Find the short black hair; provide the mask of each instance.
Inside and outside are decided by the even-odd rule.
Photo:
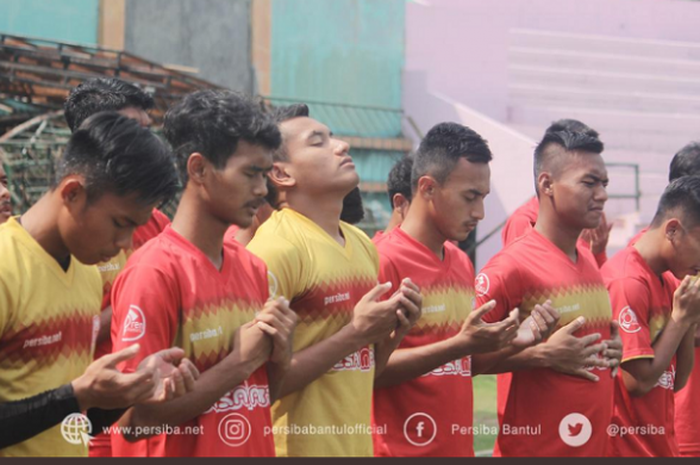
[[[700,176],[683,176],[672,181],[665,190],[661,198],[654,218],[651,225],[653,229],[660,226],[673,214],[681,214],[684,221],[688,227],[694,227],[700,224]]]
[[[340,219],[345,222],[354,225],[363,220],[365,215],[363,203],[360,188],[358,186],[344,197]]]
[[[441,184],[445,182],[461,157],[472,163],[489,163],[492,159],[492,154],[486,141],[477,133],[468,127],[452,122],[438,123],[427,133],[414,157],[411,181],[411,187],[415,190],[421,177],[430,174]]]
[[[55,187],[68,176],[78,174],[85,178],[85,186],[89,201],[94,201],[107,192],[120,196],[136,194],[138,201],[144,204],[162,204],[170,200],[178,191],[179,183],[172,153],[164,143],[149,130],[140,126],[137,121],[128,118],[115,112],[101,112],[90,117],[72,135],[62,156],[58,161]]]
[[[289,120],[301,117],[310,117],[310,112],[309,108],[306,104],[301,103],[285,106],[277,106],[272,109],[272,117],[277,125]],[[275,161],[288,161],[288,156],[283,142],[273,155]]]
[[[390,171],[387,182],[387,190],[392,210],[394,209],[393,203],[393,199],[396,194],[402,194],[410,203],[412,200],[412,189],[411,180],[413,164],[413,159],[409,156],[404,156],[396,162]]]
[[[604,145],[600,139],[598,132],[578,120],[564,119],[555,122],[546,130],[543,138],[537,146],[534,152],[534,172],[536,191],[538,191],[537,180],[541,172],[545,170],[545,166],[552,160],[559,151],[551,150],[557,148],[562,148],[567,152],[579,151],[600,154],[604,151]]]
[[[71,91],[64,105],[64,116],[72,133],[89,117],[99,112],[108,111],[119,111],[129,107],[134,107],[146,111],[152,109],[155,105],[154,98],[138,87],[116,78],[93,78],[82,83]]]
[[[572,119],[561,119],[554,122],[547,128],[546,132],[552,132],[567,131],[577,133],[581,133],[594,138],[599,138],[599,133],[582,122],[578,120]]]
[[[669,172],[669,183],[683,176],[693,176],[700,175],[700,142],[694,141],[689,143],[676,153],[671,162]]]
[[[227,161],[236,151],[240,140],[274,151],[278,149],[281,143],[281,136],[276,124],[254,99],[238,92],[219,90],[205,90],[192,93],[186,96],[166,113],[164,121],[164,134],[175,152],[183,183],[187,183],[187,163],[191,153],[199,152],[218,169],[223,169]]]

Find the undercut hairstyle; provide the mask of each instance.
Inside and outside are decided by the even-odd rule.
[[[183,184],[187,183],[187,164],[191,153],[200,153],[218,169],[223,169],[231,156],[235,156],[239,141],[243,140],[251,145],[260,146],[271,151],[277,150],[281,143],[281,136],[276,124],[255,100],[241,93],[231,91],[211,90],[204,90],[187,95],[166,113],[164,121],[164,134],[175,152]]]
[[[121,197],[133,194],[137,195],[137,201],[145,205],[166,203],[174,197],[178,190],[178,178],[172,153],[164,143],[149,130],[140,126],[137,121],[128,118],[115,112],[101,112],[88,118],[72,135],[62,156],[58,161],[56,181],[54,188],[69,175],[80,175],[84,177],[88,201],[93,202],[108,192]]]
[[[308,106],[305,104],[302,103],[285,106],[280,106],[272,109],[272,116],[276,124],[278,125],[286,121],[301,117],[310,117],[310,112]],[[288,156],[283,139],[280,147],[273,153],[274,161],[280,162],[283,161],[288,161]]]
[[[685,146],[674,156],[670,165],[669,174],[669,183],[683,176],[695,176],[700,175],[700,142],[694,141]]]
[[[395,194],[402,194],[410,203],[412,200],[412,193],[411,180],[413,164],[413,159],[409,156],[405,156],[396,162],[389,173],[387,184],[387,190],[392,210],[394,209],[393,201]]]
[[[492,159],[492,154],[486,141],[477,133],[468,127],[453,122],[439,123],[427,133],[414,157],[411,179],[411,185],[413,190],[417,189],[419,178],[428,175],[432,176],[442,185],[446,181],[461,157],[472,163],[489,163]]]
[[[94,78],[80,84],[71,91],[64,105],[64,116],[72,133],[79,128],[86,119],[99,112],[110,111],[118,111],[131,107],[147,111],[153,108],[155,104],[153,97],[135,85],[126,82],[115,78]]]
[[[343,201],[343,206],[340,217],[341,220],[349,224],[354,225],[360,222],[364,219],[365,213],[360,189],[357,187],[346,195]]]
[[[667,220],[673,216],[680,217],[686,227],[694,227],[700,225],[700,176],[683,176],[671,182],[665,190],[661,198],[654,218],[651,225],[652,228],[658,228]]]
[[[598,132],[592,129],[580,121],[569,119],[564,119],[555,122],[547,129],[542,140],[535,149],[534,156],[534,167],[535,187],[539,196],[539,191],[537,183],[540,174],[544,171],[553,169],[552,165],[563,151],[568,153],[577,152],[585,152],[597,154],[601,154],[604,149],[604,145],[599,138]]]

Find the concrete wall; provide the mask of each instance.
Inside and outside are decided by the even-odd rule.
[[[351,104],[401,108],[401,80],[404,58],[405,0],[273,0],[272,8],[271,73],[271,93],[275,96]]]
[[[99,0],[0,0],[0,32],[37,37],[60,41],[93,44],[97,44]]]
[[[251,62],[251,35],[250,16],[251,0],[127,0],[126,12],[125,50],[157,62],[187,66],[198,69],[198,77],[232,89],[248,92],[253,92],[253,78]]]
[[[509,30],[523,28],[585,34],[596,34],[626,38],[666,40],[694,42],[700,40],[700,30],[697,26],[700,13],[700,2],[681,0],[502,0],[493,1],[472,0],[429,0],[408,3],[406,14],[406,70],[436,70],[428,76],[430,89],[444,93],[500,121],[507,119],[508,48],[511,40]]]

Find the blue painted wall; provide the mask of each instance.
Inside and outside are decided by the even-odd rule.
[[[86,44],[96,44],[97,40],[99,5],[99,0],[0,0],[0,32],[37,37],[68,42],[76,42]]]
[[[273,0],[271,48],[271,84],[273,96],[309,100],[400,109],[402,100],[402,72],[404,61],[405,0]],[[396,136],[400,131],[400,119],[397,119],[392,129],[374,136]]]

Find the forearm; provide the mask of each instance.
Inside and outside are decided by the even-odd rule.
[[[424,346],[395,350],[390,356],[383,371],[375,380],[375,388],[383,388],[397,385],[421,376],[450,362],[466,356],[465,350],[460,350],[454,339],[450,338],[446,340]]]
[[[293,354],[290,367],[284,379],[283,385],[279,391],[279,398],[300,390],[326,373],[342,359],[369,344],[366,340],[356,333],[351,326],[347,325],[332,336],[312,346]]]
[[[391,336],[382,341],[375,344],[375,380],[378,380],[385,370],[393,353],[397,350],[404,336]]]
[[[653,389],[664,372],[669,369],[670,364],[690,326],[677,323],[671,318],[657,340],[653,345],[654,353],[653,359],[639,360],[634,360],[623,362],[622,369],[628,375],[623,377],[625,386],[632,396],[640,396],[644,395]]]
[[[542,343],[523,350],[520,350],[512,346],[507,347],[497,352],[476,355],[472,357],[472,370],[474,375],[483,374],[497,374],[539,368],[548,368],[550,365],[546,343]]]
[[[56,389],[25,399],[13,402],[7,402],[0,404],[0,449],[25,441],[61,423],[68,415],[81,412],[71,384],[67,384]]]
[[[684,388],[689,378],[694,366],[695,346],[695,340],[697,325],[693,325],[688,331],[680,343],[676,356],[677,365],[674,389],[677,392]]]
[[[280,398],[280,394],[283,390],[286,377],[289,372],[290,364],[282,365],[269,362],[266,365],[270,395],[270,402],[273,403]]]
[[[120,425],[135,427],[149,427],[165,425],[177,426],[195,418],[207,410],[229,392],[249,378],[256,369],[263,364],[248,360],[244,361],[238,359],[237,353],[233,352],[216,365],[202,373],[196,381],[194,390],[178,398],[168,402],[150,405],[141,404],[133,407],[121,418]],[[139,437],[131,436],[125,439],[132,441],[148,437],[144,435]]]
[[[111,336],[110,331],[111,331],[112,307],[108,306],[101,312],[100,317],[100,327],[97,338],[97,343],[103,342],[105,340],[109,340]]]

